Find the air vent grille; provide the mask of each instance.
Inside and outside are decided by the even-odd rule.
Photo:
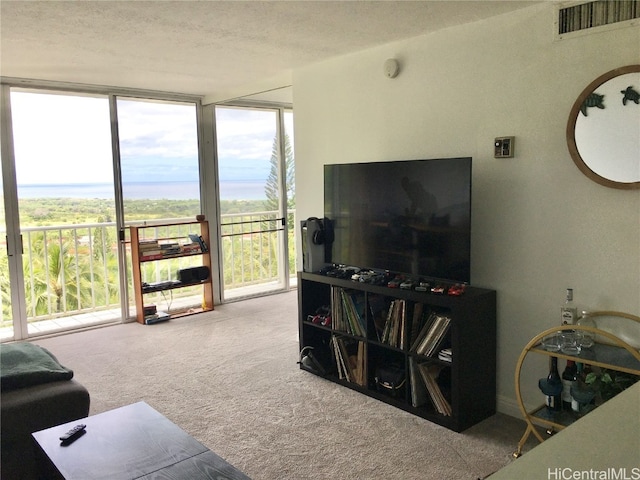
[[[640,0],[618,1],[594,1],[559,9],[558,26],[558,34],[562,35],[568,33],[575,32],[592,28],[631,20],[640,18]]]

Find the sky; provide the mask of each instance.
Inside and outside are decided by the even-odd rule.
[[[101,96],[75,96],[12,91],[11,98],[17,185],[48,184],[109,183],[113,181],[108,97]],[[197,150],[196,110],[194,105],[146,101],[119,98],[117,103],[123,182],[198,181]],[[221,182],[243,180],[253,181],[264,180],[268,175],[277,115],[271,111],[241,109],[217,108],[220,176]],[[287,131],[292,131],[292,115],[288,115]]]

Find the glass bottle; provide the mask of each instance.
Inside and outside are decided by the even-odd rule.
[[[552,412],[560,411],[562,407],[562,401],[561,396],[563,388],[561,378],[558,371],[558,361],[557,357],[550,357],[550,366],[548,376],[539,380],[539,387],[544,394],[546,399],[545,402],[548,410]]]
[[[566,293],[566,297],[564,305],[561,308],[561,325],[574,325],[577,320],[577,309],[573,301],[573,288],[567,288]]]
[[[576,370],[574,384],[571,389],[572,400],[571,407],[574,414],[579,416],[586,412],[589,408],[589,405],[593,400],[595,396],[595,391],[587,386],[585,383],[586,376],[581,361],[576,364]]]
[[[597,328],[597,324],[591,315],[586,311],[582,311],[582,314],[580,318],[577,323],[577,325],[588,327]],[[582,331],[582,348],[588,348],[592,347],[595,342],[595,334],[591,332]]]
[[[573,384],[572,397],[571,408],[574,413],[580,413],[580,403],[576,397],[577,391],[582,385],[582,363],[578,362],[576,365],[576,369],[575,374],[573,380]]]
[[[565,369],[562,374],[562,409],[569,411],[572,409],[572,404],[571,387],[575,384],[577,372],[575,361],[571,360],[567,360],[567,363]]]

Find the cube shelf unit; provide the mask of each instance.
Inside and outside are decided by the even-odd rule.
[[[140,323],[145,323],[145,295],[200,285],[202,286],[202,301],[199,307],[182,310],[178,309],[168,312],[171,318],[213,310],[213,278],[211,268],[211,259],[209,249],[209,226],[207,221],[183,222],[130,226],[130,232],[133,284],[136,308],[136,320]],[[180,282],[175,279],[165,279],[157,285],[144,285],[142,272],[144,264],[148,262],[164,262],[187,257],[198,257],[202,260],[196,263],[208,268],[210,273],[207,279],[202,281]],[[150,241],[157,241],[160,245],[168,243],[183,245],[190,241],[189,234],[193,234],[200,237],[205,248],[187,250],[181,247],[179,252],[146,254],[141,249],[141,242]],[[156,231],[176,232],[161,236],[154,235]]]
[[[300,368],[421,417],[455,431],[460,432],[496,413],[496,291],[470,287],[460,296],[453,296],[387,287],[299,271],[298,276],[299,335],[300,349],[312,346],[312,354],[325,370],[325,374],[301,364]],[[414,322],[414,312],[420,308],[424,311],[447,317],[450,323],[440,346],[429,356],[419,354],[412,348],[411,339],[418,327]],[[360,327],[354,330],[332,317],[331,324],[324,325],[314,316],[324,309],[339,312],[335,307],[340,298],[340,292],[346,292],[346,296],[354,299],[361,314]],[[449,413],[442,413],[431,395],[426,395],[426,401],[416,402],[415,392],[421,379],[415,366],[419,364],[439,372],[437,379],[438,389],[450,407]],[[404,314],[404,328],[399,328],[394,342],[386,341],[382,334],[381,318],[387,316],[393,302],[400,300]],[[397,390],[381,388],[375,377],[391,365],[403,375],[405,380]],[[346,355],[358,359],[356,373],[348,381],[341,372],[341,358]],[[449,347],[452,354],[449,362],[438,357],[439,349]],[[336,347],[335,336],[345,348],[341,351]]]

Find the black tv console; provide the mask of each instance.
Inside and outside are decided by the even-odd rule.
[[[458,432],[462,431],[494,414],[496,409],[496,291],[468,286],[461,296],[442,295],[371,284],[306,272],[298,272],[299,333],[300,349],[306,348],[322,366],[321,370],[309,367],[310,362],[299,367]]]

